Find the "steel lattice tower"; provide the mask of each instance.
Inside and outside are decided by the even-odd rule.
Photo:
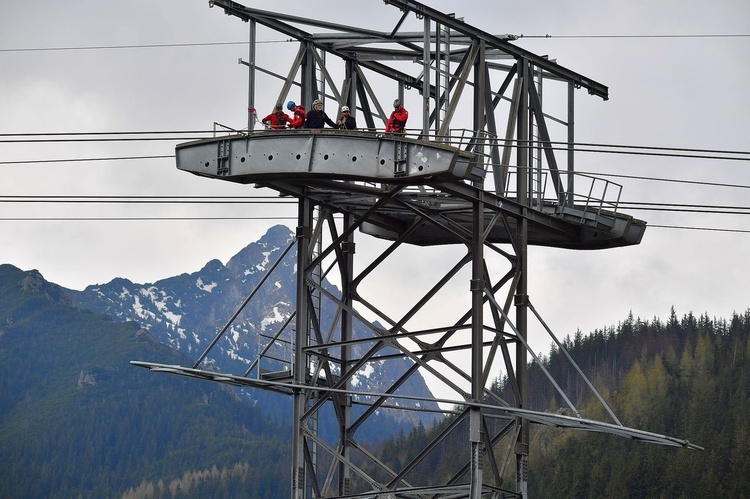
[[[512,44],[513,36],[495,36],[415,1],[384,1],[402,12],[399,22],[389,31],[376,31],[249,8],[228,0],[214,0],[209,3],[250,24],[248,129],[177,146],[177,168],[205,177],[265,187],[298,201],[296,237],[278,261],[296,247],[296,309],[243,373],[220,373],[200,367],[230,325],[225,326],[192,367],[133,362],[148,369],[289,394],[293,400],[292,497],[527,497],[529,425],[533,423],[614,434],[658,444],[696,448],[686,441],[623,426],[535,310],[528,288],[528,245],[579,249],[601,249],[639,244],[647,224],[618,211],[619,184],[574,173],[574,94],[579,87],[606,101],[609,91],[604,85]],[[426,411],[431,401],[401,393],[400,388],[417,372],[432,376],[456,394],[454,414],[420,452],[398,466],[385,462],[358,441],[357,432],[378,411]],[[528,343],[529,320],[537,320],[556,342],[610,416],[611,423],[583,418],[552,377],[545,373],[568,407],[567,414],[529,410],[527,368],[530,355],[538,361]],[[306,108],[317,98],[348,106],[365,126],[358,131],[321,130],[254,131],[256,74],[261,71],[281,81],[278,102],[284,102],[296,85]],[[380,304],[386,290],[367,285],[405,246],[431,247],[449,245],[466,249],[443,269],[431,269],[421,297],[396,313]],[[399,136],[381,132],[388,115],[373,91],[375,79],[391,82],[402,101],[406,92],[419,92],[423,104],[421,126]],[[259,25],[299,41],[299,49],[285,77],[256,65],[256,32]],[[433,301],[455,279],[465,279],[465,310],[454,317],[429,311]],[[452,476],[445,478],[418,476],[418,468],[438,447],[455,446],[456,461]],[[405,367],[393,384],[379,391],[362,391],[361,373],[398,360]],[[565,118],[553,118],[542,109],[542,83],[562,86],[567,102]],[[358,267],[355,234],[383,242],[378,254]],[[504,398],[488,388],[501,367],[507,375],[513,396]],[[412,14],[425,23],[422,32],[400,32],[401,25]],[[322,418],[333,419],[338,435],[323,437],[317,430]],[[281,362],[273,350],[284,347],[294,352],[288,362]],[[561,141],[553,141],[550,122],[563,128]],[[323,282],[335,275],[342,288],[334,291]],[[344,81],[336,82],[331,68],[341,66]],[[457,129],[460,118],[470,117],[469,129]],[[425,314],[433,322],[425,328]]]

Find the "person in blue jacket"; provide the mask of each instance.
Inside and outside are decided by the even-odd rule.
[[[307,114],[304,125],[304,128],[313,129],[322,129],[326,124],[332,128],[339,128],[327,115],[323,110],[323,104],[321,100],[317,99],[313,101],[312,108]]]

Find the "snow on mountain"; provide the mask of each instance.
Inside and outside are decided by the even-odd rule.
[[[218,260],[211,260],[199,271],[172,277],[152,283],[138,284],[121,277],[103,285],[90,286],[81,292],[69,290],[78,307],[106,314],[118,321],[136,321],[146,328],[160,341],[194,358],[198,357],[226,324],[293,239],[294,235],[287,226],[278,225],[269,229],[267,233],[257,241],[251,243],[234,256],[224,265]],[[290,251],[274,271],[273,281],[266,282],[232,323],[208,360],[214,367],[226,372],[241,373],[247,369],[265,343],[290,316],[295,309],[296,275],[296,257],[294,251]],[[355,387],[369,391],[385,390],[405,369],[404,365],[393,368],[393,362],[379,364],[367,363],[352,381]],[[431,393],[421,377],[417,373],[400,389],[413,395],[430,397]],[[291,360],[292,349],[279,347],[276,358]],[[408,365],[411,360],[402,360]]]

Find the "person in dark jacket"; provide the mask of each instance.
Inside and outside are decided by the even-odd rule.
[[[261,122],[269,128],[274,129],[285,129],[287,124],[291,119],[287,114],[283,112],[283,107],[281,103],[277,103],[274,112],[265,117]]]
[[[339,129],[350,130],[357,130],[356,121],[354,117],[350,115],[350,108],[347,106],[343,106],[341,110],[342,115],[340,119],[337,120],[337,126]]]
[[[395,99],[393,104],[394,106],[394,110],[391,114],[385,128],[385,133],[404,134],[405,132],[405,128],[408,117],[408,111],[404,108],[400,99]]]
[[[332,128],[338,128],[336,124],[331,120],[323,110],[323,102],[317,99],[313,102],[312,109],[307,114],[304,125],[304,128],[313,129],[323,129],[325,124]]]
[[[290,100],[287,104],[287,109],[294,114],[289,124],[290,128],[298,129],[303,127],[306,117],[306,112],[305,108],[301,105],[296,105],[295,102]]]

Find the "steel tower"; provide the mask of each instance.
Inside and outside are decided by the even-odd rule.
[[[298,200],[296,239],[277,260],[296,247],[296,308],[243,373],[219,373],[201,366],[234,318],[224,327],[192,367],[132,362],[148,369],[289,394],[293,402],[292,497],[527,497],[529,429],[532,423],[613,434],[663,445],[697,448],[686,441],[623,426],[535,310],[528,288],[528,245],[587,250],[639,244],[647,223],[619,212],[620,185],[574,172],[574,95],[579,88],[606,101],[608,87],[513,44],[511,35],[493,35],[415,1],[384,1],[401,11],[393,29],[377,31],[249,8],[228,0],[212,0],[209,4],[250,24],[249,76],[249,128],[176,146],[178,168],[204,177],[265,187]],[[378,412],[434,410],[434,403],[399,390],[417,372],[429,376],[457,395],[441,401],[452,415],[420,452],[394,465],[360,443],[356,432]],[[549,380],[568,407],[564,414],[529,410],[527,366],[535,355],[528,342],[529,321],[539,323],[563,351],[604,408],[610,423],[584,418],[548,373]],[[255,87],[258,73],[279,80],[278,103],[297,93],[308,110],[314,98],[351,108],[360,123],[360,130],[256,130]],[[445,268],[422,268],[422,258],[413,258],[414,275],[384,278],[422,283],[421,296],[400,295],[400,285],[384,286],[375,278],[408,248],[461,247]],[[285,76],[256,65],[256,33],[260,26],[298,41],[298,50]],[[389,115],[376,94],[385,81],[388,101],[418,92],[423,109],[413,112],[405,135],[384,134],[382,128]],[[420,465],[442,446],[450,446],[457,456],[450,477],[420,476]],[[407,366],[392,385],[376,391],[363,391],[362,376],[395,360]],[[554,117],[542,108],[542,89],[554,84],[565,99],[564,117]],[[513,394],[506,399],[488,387],[503,369]],[[367,262],[357,261],[355,234],[378,251]],[[447,300],[442,295],[457,279],[467,291],[460,298]],[[422,32],[400,31],[412,14],[424,23]],[[338,428],[335,436],[324,436],[317,429],[326,417]],[[457,315],[442,306],[449,301],[463,307]],[[269,280],[273,267],[243,305]],[[282,348],[292,352],[288,359],[277,353]],[[341,289],[324,285],[331,278]]]

